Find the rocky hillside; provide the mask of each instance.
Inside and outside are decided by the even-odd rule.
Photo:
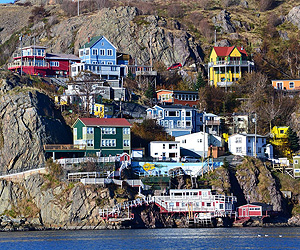
[[[89,36],[105,35],[117,48],[119,52],[131,54],[140,63],[149,63],[151,54],[154,62],[163,62],[166,66],[178,61],[184,64],[201,63],[208,54],[213,43],[215,29],[218,44],[225,46],[230,44],[246,46],[249,53],[260,51],[263,42],[272,30],[273,38],[276,31],[281,41],[287,40],[297,35],[299,28],[299,4],[294,0],[278,1],[272,1],[272,5],[265,8],[260,7],[262,1],[175,1],[163,3],[158,1],[110,1],[112,7],[93,11],[82,10],[85,14],[71,17],[67,16],[68,8],[58,4],[47,4],[42,11],[33,6],[0,5],[1,24],[0,29],[0,44],[10,39],[10,35],[16,32],[24,35],[23,44],[33,44],[35,38],[36,43],[48,46],[50,52],[78,53],[78,48],[86,42]],[[23,22],[18,22],[16,17],[20,18]]]
[[[58,112],[54,109],[54,105],[49,96],[36,90],[35,88],[30,87],[31,81],[25,82],[17,76],[12,74],[1,75],[0,86],[0,172],[5,172],[18,169],[25,169],[37,167],[43,164],[45,160],[43,149],[43,145],[49,143],[71,143],[72,139],[71,132]]]

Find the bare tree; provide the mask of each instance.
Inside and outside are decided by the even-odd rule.
[[[269,122],[270,132],[271,134],[272,126],[272,121],[282,113],[282,107],[283,103],[282,96],[281,96],[277,99],[276,100],[274,96],[271,96],[269,99],[269,100],[262,108],[266,115],[267,115]]]

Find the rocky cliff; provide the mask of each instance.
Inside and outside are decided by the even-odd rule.
[[[31,87],[30,81],[25,82],[17,76],[12,74],[5,75],[7,76],[2,75],[0,85],[0,172],[8,172],[12,170],[37,167],[44,164],[45,159],[43,149],[43,144],[60,143],[71,143],[72,139],[70,129],[68,129],[59,113],[55,110],[53,102],[48,95],[42,93]]]

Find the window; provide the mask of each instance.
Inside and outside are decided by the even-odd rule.
[[[105,49],[100,49],[99,52],[100,55],[103,56],[105,55]]]
[[[282,82],[278,82],[277,85],[277,89],[283,89],[283,83]]]
[[[165,149],[165,144],[163,144],[163,149]]]
[[[116,140],[114,139],[103,139],[101,142],[101,146],[104,147],[115,147],[116,145]]]
[[[87,134],[93,134],[94,132],[94,128],[92,127],[87,127]]]
[[[207,207],[211,207],[211,203],[207,203],[207,205],[206,203]]]
[[[236,137],[235,143],[242,143],[242,138],[240,137]]]
[[[186,127],[191,127],[191,121],[186,121]]]
[[[252,152],[251,147],[248,147],[248,151],[247,149],[248,153],[251,153]]]
[[[86,55],[89,55],[89,49],[86,49]]]
[[[102,133],[105,134],[116,134],[116,128],[102,128]]]
[[[289,82],[289,88],[292,89],[294,88],[294,82]]]
[[[258,147],[258,153],[261,153],[262,152],[262,148],[260,147]]]
[[[242,147],[236,147],[236,153],[242,153]]]
[[[107,65],[113,65],[113,62],[109,61],[108,60]]]
[[[86,142],[88,147],[93,147],[94,145],[94,140],[87,140]]]
[[[223,204],[219,204],[219,209],[224,209],[224,205]]]
[[[177,149],[177,144],[169,144],[169,149]]]
[[[280,134],[284,134],[284,130],[280,130]]]
[[[202,143],[202,139],[197,139],[197,143]]]
[[[123,140],[123,146],[125,147],[129,147],[130,145],[130,140]]]
[[[79,56],[83,56],[84,52],[85,51],[81,50],[79,52]]]
[[[113,54],[113,50],[112,49],[108,49],[107,51],[107,55],[110,56],[114,55]]]
[[[50,64],[51,67],[59,67],[59,62],[57,61],[51,61]]]
[[[123,134],[130,134],[130,128],[123,128]]]
[[[98,55],[98,49],[92,49],[92,55]]]
[[[183,145],[185,142],[186,144],[186,139],[182,140]]]
[[[168,114],[169,117],[176,117],[177,116],[177,112],[179,111],[169,111]]]
[[[180,128],[181,126],[181,121],[177,121],[177,127]]]
[[[105,63],[105,61],[101,61],[101,64],[104,65]]]
[[[191,116],[191,111],[186,111],[186,116]]]
[[[75,138],[77,138],[77,128],[73,128],[75,129],[73,130]]]
[[[298,164],[298,160],[294,160],[294,164]]]

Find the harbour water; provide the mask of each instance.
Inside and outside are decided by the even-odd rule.
[[[39,249],[48,250],[61,249],[66,250],[70,249],[74,250],[111,249],[165,249],[169,250],[180,249],[300,249],[300,228],[284,227],[286,228],[200,228],[194,229],[190,228],[170,229],[146,229],[112,230],[91,230],[65,231],[61,230],[55,231],[6,232],[0,232],[0,242],[1,250],[6,249],[18,249],[35,250]]]

